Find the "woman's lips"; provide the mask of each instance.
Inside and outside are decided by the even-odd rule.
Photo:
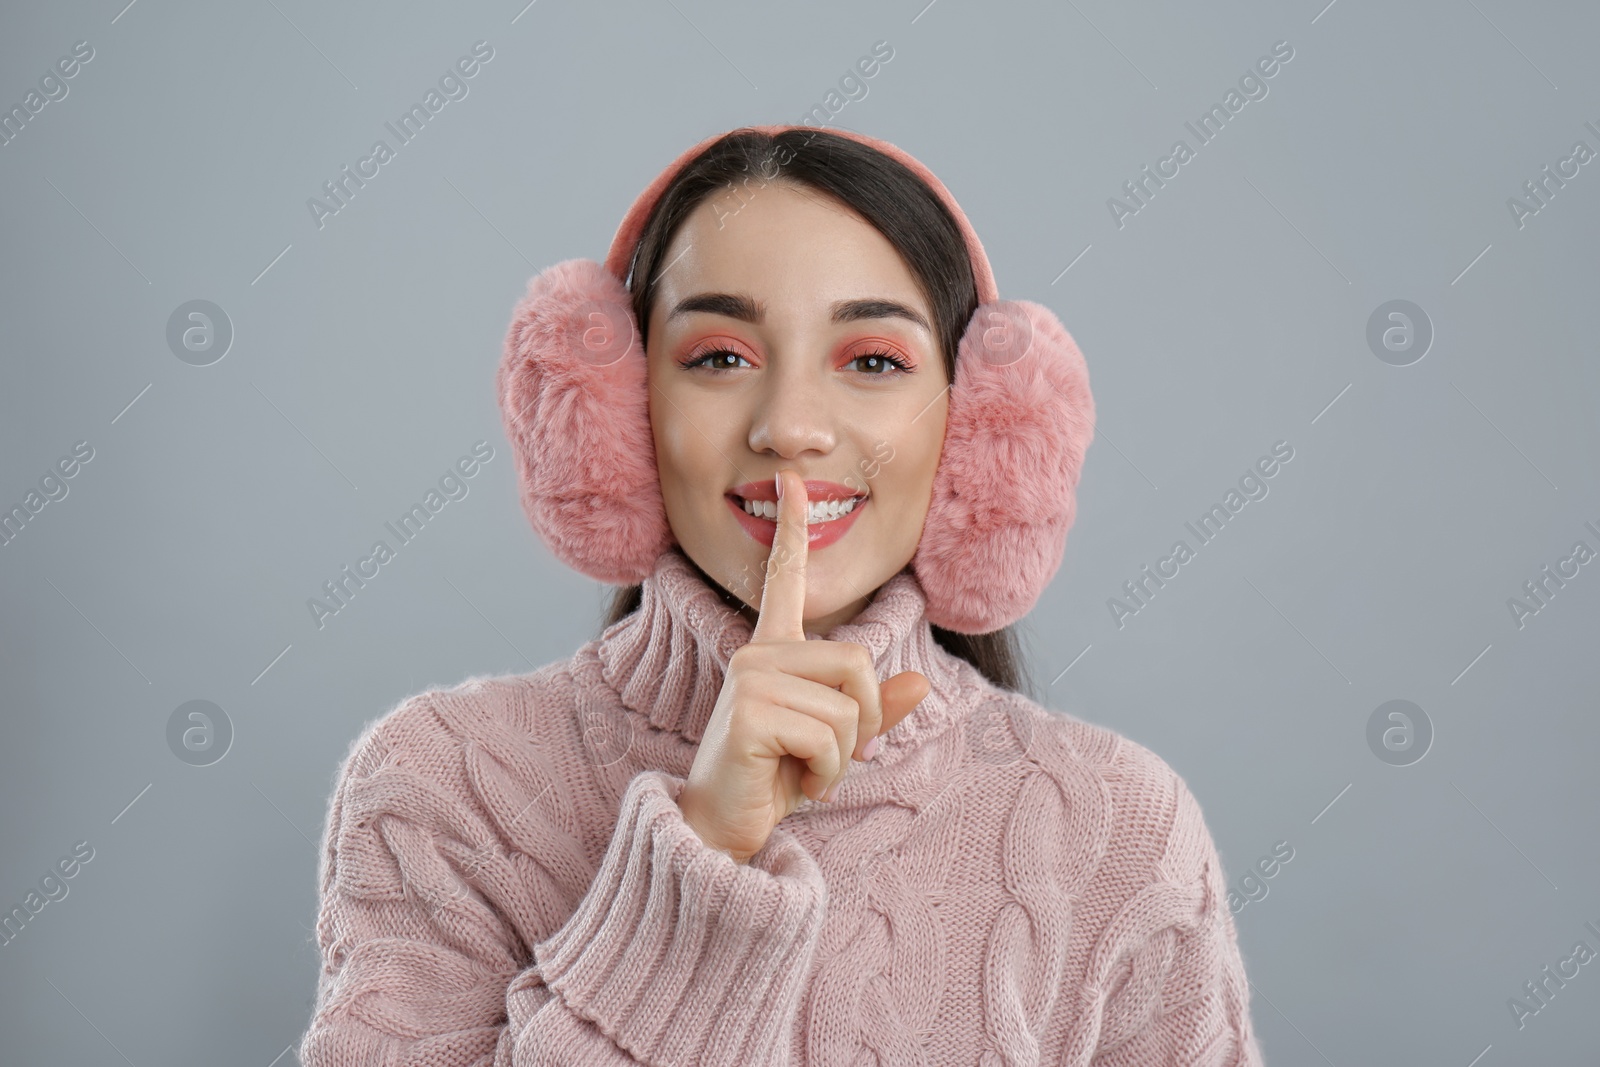
[[[835,501],[866,495],[862,489],[854,489],[838,482],[816,479],[805,479],[805,483],[808,502]],[[727,492],[747,500],[773,502],[777,500],[775,483],[771,478],[732,486]]]
[[[860,498],[850,512],[835,519],[808,524],[808,552],[827,547],[840,539],[850,529],[856,518],[869,504],[871,496]],[[741,499],[729,492],[724,498],[745,531],[757,542],[770,549],[775,539],[777,521],[755,516],[745,511]]]

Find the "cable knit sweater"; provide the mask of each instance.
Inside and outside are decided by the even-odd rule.
[[[1223,872],[1200,808],[1181,778],[1151,751],[1115,733],[998,688],[934,642],[920,585],[908,569],[887,582],[858,616],[826,636],[868,646],[880,677],[915,669],[929,678],[932,692],[883,738],[874,761],[853,764],[833,803],[804,800],[746,866],[703,843],[675,805],[733,652],[750,639],[751,627],[675,548],[660,557],[637,610],[566,659],[525,675],[478,678],[411,697],[365,727],[341,765],[323,833],[317,937],[322,963],[313,1017],[297,1051],[304,1067],[855,1064],[1104,1067],[1254,1067],[1261,1063]]]

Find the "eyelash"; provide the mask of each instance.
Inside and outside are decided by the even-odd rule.
[[[731,349],[715,347],[701,352],[680,363],[683,368],[688,369],[702,367],[710,374],[721,374],[738,368],[704,366],[710,358],[726,355],[732,355],[744,358]],[[856,354],[849,362],[876,357],[897,368],[899,372],[910,373],[914,370],[910,363],[886,350],[872,350]],[[868,376],[890,376],[890,372],[874,373]]]

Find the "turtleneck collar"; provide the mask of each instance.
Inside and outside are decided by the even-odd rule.
[[[655,726],[698,744],[713,711],[732,654],[752,638],[753,624],[730,605],[676,546],[659,556],[652,574],[641,584],[641,605],[632,614],[607,628],[597,641],[602,677],[626,707],[646,716]],[[909,567],[886,581],[856,618],[812,638],[860,643],[870,649],[880,681],[906,670],[921,672],[932,684],[928,696],[901,722],[883,736],[878,762],[895,763],[895,755],[948,728],[960,716],[963,661],[936,644],[926,613],[926,595]]]

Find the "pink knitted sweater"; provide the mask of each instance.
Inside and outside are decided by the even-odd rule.
[[[746,866],[703,843],[675,806],[732,655],[752,630],[676,549],[661,555],[638,610],[572,656],[525,675],[478,678],[411,697],[364,728],[341,766],[324,830],[316,936],[323,960],[313,1017],[297,1051],[304,1067],[858,1064],[1101,1067],[1254,1067],[1261,1063],[1222,869],[1198,804],[1180,777],[1151,751],[1115,733],[997,688],[933,641],[922,590],[908,569],[886,583],[862,613],[827,636],[868,646],[881,677],[916,669],[933,685],[923,703],[883,737],[876,760],[853,764],[833,803],[804,801]]]

